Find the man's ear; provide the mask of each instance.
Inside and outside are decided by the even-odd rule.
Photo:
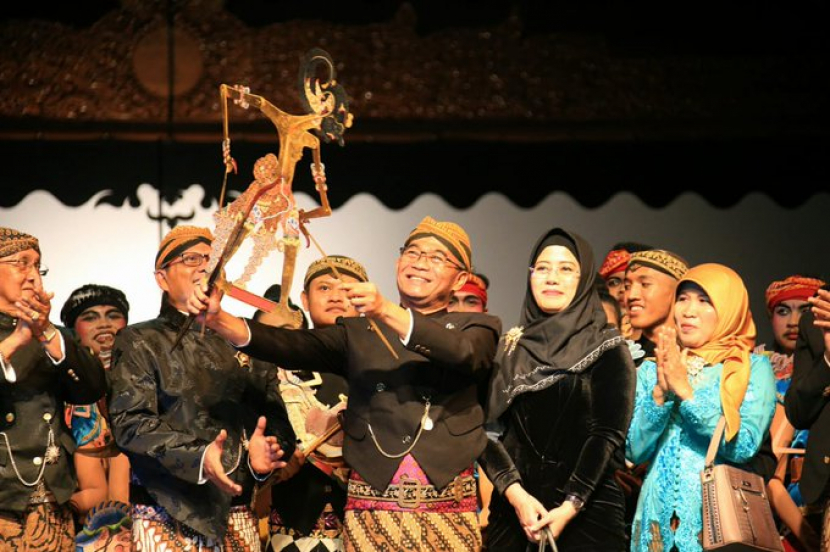
[[[158,270],[154,273],[157,284],[159,288],[166,292],[169,292],[169,285],[166,278],[166,272],[163,270]]]
[[[469,271],[460,271],[456,276],[455,280],[452,287],[452,291],[459,291],[464,285],[467,281],[469,277]]]

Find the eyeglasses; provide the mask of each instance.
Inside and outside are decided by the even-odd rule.
[[[580,277],[580,272],[573,265],[567,264],[560,265],[556,267],[546,264],[529,267],[529,269],[531,278],[545,279],[554,274],[558,275],[561,279],[572,279]]]
[[[176,259],[168,263],[164,268],[166,268],[176,263],[180,262],[186,266],[191,267],[198,267],[205,263],[209,260],[210,256],[209,254],[202,254],[193,252],[189,252],[181,255]]]
[[[445,255],[443,253],[435,251],[431,252],[425,252],[413,247],[405,248],[401,247],[400,250],[400,254],[401,258],[406,259],[409,263],[413,264],[419,261],[421,257],[425,257],[431,266],[436,269],[441,268],[446,265],[448,265],[459,270],[465,270],[463,268],[452,261]]]
[[[45,276],[49,273],[49,268],[39,262],[33,262],[28,259],[11,259],[7,260],[0,260],[1,263],[14,265],[19,272],[27,273],[34,267],[40,276]]]

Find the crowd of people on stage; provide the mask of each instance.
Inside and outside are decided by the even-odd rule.
[[[720,263],[689,264],[679,251],[623,240],[600,258],[586,240],[568,228],[552,227],[531,244],[519,323],[508,329],[488,307],[489,279],[475,269],[472,240],[460,225],[426,216],[404,238],[394,267],[398,296],[385,296],[356,256],[328,255],[306,266],[298,306],[275,284],[250,319],[223,309],[224,284],[207,279],[214,237],[208,228],[178,225],[162,239],[152,263],[161,301],[156,319],[132,321],[129,304],[159,299],[127,296],[119,289],[91,281],[74,290],[63,305],[54,305],[46,268],[38,239],[23,229],[0,228],[0,551],[121,551],[204,550],[300,552],[432,550],[521,552],[554,541],[559,551],[703,551],[701,473],[715,427],[726,427],[715,459],[762,475],[784,551],[830,552],[830,289],[820,275],[792,272],[767,285],[764,313],[752,313],[744,275]],[[757,326],[770,327],[773,343],[757,343]]]

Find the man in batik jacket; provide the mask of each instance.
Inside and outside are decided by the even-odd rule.
[[[164,293],[159,318],[125,327],[116,338],[111,371],[110,411],[115,439],[120,449],[128,455],[133,473],[129,497],[133,507],[133,542],[145,551],[184,547],[213,550],[260,550],[260,538],[251,505],[255,482],[265,480],[273,470],[285,467],[279,457],[293,454],[295,437],[279,394],[276,367],[255,361],[232,348],[223,338],[208,330],[202,335],[195,324],[174,350],[172,345],[186,319],[185,304],[193,289],[205,276],[212,237],[207,229],[187,226],[174,228],[162,241],[156,259],[156,281]]]

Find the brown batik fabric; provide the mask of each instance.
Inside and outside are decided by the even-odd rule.
[[[344,543],[346,552],[406,551],[439,550],[465,552],[477,552],[481,550],[482,541],[476,512],[450,513],[435,513],[370,510],[347,510],[345,514],[345,536]]]
[[[74,524],[71,511],[68,506],[62,506],[52,503],[44,503],[30,506],[23,514],[0,511],[0,551],[7,552],[74,552],[75,548],[74,532]]]
[[[335,512],[331,504],[326,504],[323,511],[309,534],[305,534],[287,525],[276,510],[271,510],[268,521],[269,531],[268,543],[265,548],[266,552],[298,551],[309,552],[335,552],[343,550],[343,533],[344,529],[342,521]]]
[[[660,525],[654,521],[648,526],[651,533],[651,539],[648,544],[648,552],[664,552],[665,548],[660,530]],[[633,524],[632,542],[640,542],[641,525],[639,521]]]
[[[650,528],[652,539],[649,545],[649,552],[663,552],[665,548],[660,530],[660,525],[655,521],[651,521]]]
[[[211,539],[200,534],[174,519],[163,508],[143,505],[133,505],[133,543],[136,550],[144,552],[198,550],[204,552],[260,552],[261,544],[257,520],[251,509],[246,506],[232,507],[229,515],[227,532],[222,540]]]

